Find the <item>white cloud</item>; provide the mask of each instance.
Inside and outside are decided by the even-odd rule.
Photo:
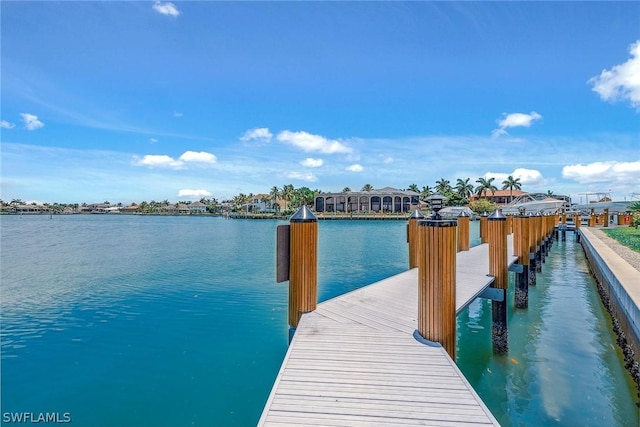
[[[20,113],[26,129],[31,131],[34,130],[44,127],[44,123],[41,122],[36,115],[34,115],[27,113]]]
[[[516,179],[520,179],[520,185],[538,185],[544,183],[544,178],[539,170],[522,168],[516,168],[512,173],[505,173],[487,172],[483,177],[486,179],[495,178],[494,185],[500,189],[502,186],[502,181],[506,180],[510,176]]]
[[[1,120],[0,123],[0,128],[11,129],[15,127],[15,124],[9,122],[5,120]]]
[[[155,138],[150,138],[149,141],[151,143],[155,143],[159,141]]]
[[[142,166],[177,169],[184,169],[186,164],[190,163],[199,164],[215,164],[218,158],[213,154],[206,152],[185,151],[177,160],[170,156],[166,155],[146,155],[141,158],[134,156],[133,160],[133,164],[137,166]]]
[[[323,160],[321,159],[307,158],[305,160],[300,163],[304,166],[314,168],[319,167],[323,165]]]
[[[252,141],[267,142],[271,141],[273,136],[271,132],[270,132],[268,128],[255,128],[246,131],[244,135],[240,137],[240,141]]]
[[[574,180],[581,184],[600,183],[620,184],[627,185],[634,182],[636,183],[640,182],[640,161],[626,162],[607,161],[603,162],[595,162],[587,164],[577,164],[564,166],[562,170],[562,177]]]
[[[134,157],[134,161],[133,164],[139,166],[157,167],[166,168],[181,169],[183,166],[183,162],[178,161],[167,155],[146,155],[141,158]]]
[[[180,112],[174,111],[173,115],[175,116],[173,117],[179,118],[184,116],[184,114]]]
[[[346,168],[348,171],[355,172],[361,172],[365,169],[359,164],[354,164]]]
[[[217,158],[214,154],[206,152],[202,152],[186,151],[180,156],[179,160],[183,162],[204,163],[209,164],[213,164],[217,162]]]
[[[603,70],[599,76],[592,77],[588,82],[593,85],[592,90],[598,93],[602,100],[612,102],[628,100],[632,106],[636,108],[640,111],[640,39],[629,46],[629,51],[631,55],[631,59],[621,64],[613,66],[610,70]]]
[[[529,114],[521,113],[510,113],[512,114],[503,113],[503,117],[498,123],[499,128],[493,130],[491,134],[495,137],[502,135],[508,135],[506,129],[514,127],[530,127],[534,121],[542,119],[541,115],[534,111]]]
[[[175,5],[171,2],[167,2],[155,1],[152,7],[155,11],[163,15],[169,16],[176,17],[180,15],[180,13]]]
[[[212,196],[212,193],[206,190],[202,189],[198,189],[194,190],[190,189],[181,189],[178,193],[178,197],[185,197],[190,198],[199,199],[203,197],[207,197]]]
[[[309,182],[313,182],[317,181],[317,177],[313,174],[311,173],[307,173],[291,172],[286,174],[286,178],[295,179],[304,181]]]
[[[388,164],[389,164],[394,162],[394,158],[393,158],[389,156],[388,156],[383,159],[383,163]]]
[[[331,140],[319,135],[312,134],[302,131],[294,132],[286,130],[277,135],[278,141],[292,145],[301,149],[306,152],[319,152],[324,154],[345,153],[352,153],[353,149],[336,140]]]

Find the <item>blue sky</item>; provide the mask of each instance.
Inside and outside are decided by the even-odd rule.
[[[500,182],[509,174],[520,177],[524,190],[571,194],[578,203],[585,192],[612,192],[616,200],[640,192],[640,8],[639,2],[172,2],[1,2],[1,197],[6,201],[17,198],[47,202],[139,202],[143,200],[195,200],[203,196],[224,199],[239,193],[266,193],[273,186],[288,184],[339,192],[343,187],[433,185],[439,179],[494,177]]]

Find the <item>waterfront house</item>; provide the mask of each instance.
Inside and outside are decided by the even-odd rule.
[[[314,202],[315,212],[335,212],[352,213],[378,212],[401,213],[409,212],[420,207],[419,193],[408,190],[401,190],[390,187],[386,187],[379,189],[374,189],[370,191],[355,191],[336,193],[322,193],[316,196]]]
[[[198,201],[191,203],[188,206],[189,213],[194,214],[199,214],[206,213],[206,205]]]
[[[488,191],[480,196],[475,194],[469,197],[469,201],[475,201],[480,199],[484,199],[495,203],[501,205],[509,203],[512,199],[516,199],[518,196],[528,194],[522,190],[497,190],[493,193]]]

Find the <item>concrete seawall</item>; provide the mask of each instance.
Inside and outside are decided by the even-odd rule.
[[[581,242],[591,269],[597,280],[602,286],[611,304],[612,314],[618,322],[628,343],[633,348],[635,362],[640,364],[640,271],[638,271],[603,242],[591,231],[587,228],[579,228]]]

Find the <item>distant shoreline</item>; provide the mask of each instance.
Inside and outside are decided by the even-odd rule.
[[[9,212],[3,211],[0,215],[5,215],[20,216],[24,215],[29,216],[73,216],[77,215],[88,216],[92,215],[101,216],[114,216],[118,215],[135,216],[162,216],[185,217],[221,217],[227,219],[244,219],[267,220],[289,220],[290,215],[277,215],[272,213],[260,214],[232,213],[228,214],[224,213],[142,213],[138,212],[134,213],[125,212],[113,213],[73,213],[51,212],[42,211],[40,212]],[[375,213],[369,214],[319,213],[314,213],[319,221],[330,220],[349,220],[371,221],[408,220],[410,213],[396,214],[385,214]]]

